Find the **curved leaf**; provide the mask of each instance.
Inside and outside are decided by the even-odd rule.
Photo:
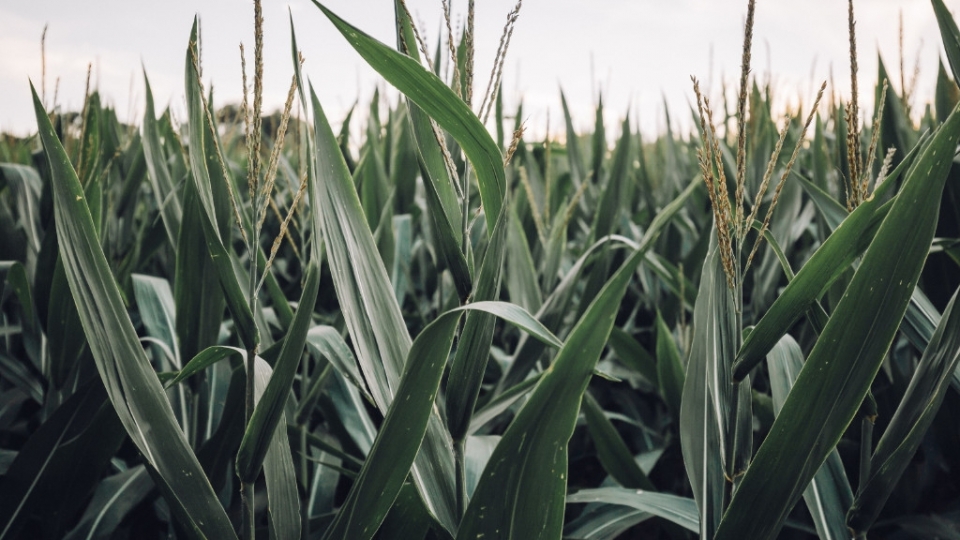
[[[435,75],[424,68],[414,59],[396,51],[349,24],[317,1],[311,0],[330,20],[346,39],[368,64],[401,92],[413,101],[457,141],[475,168],[488,228],[492,232],[501,208],[506,190],[506,182],[502,156],[499,149],[478,118],[462,100]]]
[[[412,344],[398,390],[360,474],[324,538],[329,539],[347,538],[361,540],[371,538],[377,530],[399,493],[425,435],[455,331],[463,311],[479,310],[501,317],[556,346],[561,343],[520,307],[498,302],[477,302],[445,313],[427,326]]]
[[[934,136],[908,173],[901,191],[867,251],[860,266],[812,351],[782,409],[733,498],[717,533],[719,540],[747,537],[761,539],[774,537],[805,488],[839,440],[861,405],[902,320],[934,235],[942,192],[960,134],[960,113],[955,110]],[[780,481],[769,482],[769,473],[775,470]]]
[[[567,503],[582,503],[595,502],[624,505],[664,518],[695,533],[700,531],[696,504],[694,500],[669,494],[619,488],[599,488],[595,489],[585,489],[567,497]]]
[[[141,347],[99,243],[82,187],[34,89],[33,98],[41,137],[53,175],[56,224],[61,254],[70,288],[74,295],[82,324],[108,394],[127,432],[144,457],[168,483],[174,499],[168,502],[183,509],[192,522],[183,525],[210,537],[236,538],[232,526],[177,423],[162,388]]]
[[[574,327],[550,368],[546,371],[533,393],[506,431],[490,459],[461,523],[457,538],[558,538],[562,532],[567,469],[567,445],[575,427],[582,397],[612,328],[619,306],[633,273],[641,263],[648,248],[663,226],[684,203],[695,186],[689,187],[657,216],[635,252],[620,267]]]

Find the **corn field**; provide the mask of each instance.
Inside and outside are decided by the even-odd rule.
[[[395,1],[396,41],[385,45],[312,0],[360,56],[401,95],[356,106],[346,118],[329,119],[302,69],[293,15],[288,38],[292,57],[284,79],[263,77],[261,5],[254,1],[254,46],[243,54],[244,102],[216,107],[202,68],[197,20],[183,44],[185,119],[156,108],[146,71],[144,114],[139,125],[123,124],[102,95],[88,89],[82,112],[55,108],[33,88],[37,135],[0,141],[0,539],[268,538],[273,539],[741,539],[960,538],[960,159],[960,28],[942,0],[931,0],[946,56],[927,104],[887,73],[857,74],[854,3],[849,0],[852,96],[847,103],[826,83],[793,111],[774,108],[775,88],[750,75],[755,0],[746,5],[739,84],[708,96],[691,80],[691,133],[673,128],[646,139],[629,119],[608,126],[599,100],[593,132],[577,133],[562,92],[563,136],[526,137],[523,109],[504,111],[502,67],[522,4],[509,13],[490,82],[474,71],[473,0],[464,27],[454,32],[445,0],[446,36],[427,44],[402,0]],[[270,116],[261,109],[264,84],[289,89],[285,109]],[[858,92],[873,94],[873,110],[860,109]]]

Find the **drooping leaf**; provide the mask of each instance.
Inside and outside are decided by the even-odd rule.
[[[327,16],[345,38],[373,69],[419,106],[441,127],[454,137],[475,168],[486,218],[488,230],[492,232],[506,191],[506,183],[501,152],[481,122],[461,98],[457,95],[436,76],[423,67],[415,60],[381,43],[340,18],[327,8],[314,0],[314,4]]]
[[[696,504],[694,500],[669,494],[619,488],[598,488],[582,490],[567,497],[567,503],[583,503],[596,502],[628,506],[661,517],[679,525],[688,530],[696,533],[700,530]]]
[[[348,538],[362,540],[373,537],[399,493],[426,431],[457,324],[463,311],[480,310],[503,318],[555,346],[561,345],[559,341],[527,313],[513,305],[496,302],[476,302],[443,314],[424,329],[412,344],[398,390],[360,474],[324,538],[329,539]]]

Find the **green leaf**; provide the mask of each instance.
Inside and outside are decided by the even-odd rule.
[[[412,345],[393,405],[389,409],[372,448],[358,477],[333,523],[324,535],[325,539],[348,538],[362,540],[372,538],[398,495],[423,439],[439,387],[440,380],[453,339],[453,334],[460,317],[460,312],[449,316],[442,316],[425,328]]]
[[[950,383],[960,361],[960,307],[956,307],[958,293],[955,293],[947,307],[941,320],[914,373],[907,390],[874,452],[870,462],[870,472],[867,480],[859,491],[848,516],[847,522],[852,531],[865,533],[876,519],[912,459],[939,410]]]
[[[172,368],[176,370],[181,368],[178,349],[175,334],[174,300],[168,283],[165,279],[139,274],[133,274],[132,279],[134,291],[141,318],[149,336],[158,340],[165,346],[173,364]]]
[[[323,233],[331,275],[347,328],[351,336],[358,361],[369,391],[381,413],[387,414],[398,386],[411,341],[387,273],[365,219],[353,181],[319,101],[311,88],[316,143],[317,181],[310,185],[310,203],[314,221],[319,222]],[[454,470],[451,439],[438,412],[434,412],[429,422],[422,451],[413,468],[413,479],[427,508],[448,531],[456,530]]]
[[[684,383],[684,370],[679,352],[670,329],[663,320],[658,310],[656,322],[657,334],[656,344],[658,384],[660,392],[675,422],[679,425],[679,421]]]
[[[480,121],[463,100],[444,84],[442,80],[421,66],[416,60],[392,49],[344,21],[316,0],[311,0],[330,20],[347,40],[368,64],[401,92],[414,102],[457,141],[475,168],[489,232],[493,230],[506,192],[506,183],[502,156],[499,149]]]
[[[511,300],[531,312],[535,312],[539,310],[542,304],[541,293],[533,260],[521,223],[516,214],[515,205],[511,205],[508,211],[510,215],[508,225],[505,265],[505,284]]]
[[[624,197],[628,176],[628,167],[631,157],[631,135],[629,121],[626,117],[622,125],[621,134],[613,154],[611,168],[608,172],[598,208],[594,214],[591,238],[598,239],[616,232],[620,213],[625,204]]]
[[[655,490],[654,486],[640,468],[626,444],[612,423],[606,416],[603,410],[588,391],[584,396],[583,407],[589,433],[597,449],[597,456],[606,471],[622,486],[634,489]]]
[[[558,538],[562,531],[567,472],[567,445],[576,425],[581,399],[612,328],[616,314],[630,279],[665,222],[681,207],[694,188],[692,185],[659,214],[636,250],[613,276],[574,327],[550,368],[544,374],[532,395],[506,431],[490,459],[461,523],[458,538],[498,537],[517,538]]]
[[[337,330],[329,326],[315,326],[308,331],[306,342],[307,346],[312,353],[322,356],[333,365],[336,370],[361,392],[369,402],[375,403],[368,391],[357,366],[355,357]]]
[[[224,315],[225,301],[224,294],[219,282],[218,272],[210,256],[204,234],[202,234],[204,217],[195,183],[187,180],[183,187],[183,212],[180,233],[177,239],[174,284],[175,306],[177,329],[181,359],[191,358],[206,348],[216,344]]]
[[[303,353],[311,318],[319,289],[320,273],[318,264],[314,260],[307,265],[305,282],[296,314],[285,338],[270,380],[249,421],[238,453],[236,466],[241,482],[255,482],[266,454],[276,437],[285,437],[284,430],[277,431],[277,425],[286,425],[281,421],[284,405],[289,395]]]
[[[21,538],[18,533],[27,518],[32,515],[44,516],[40,524],[48,537],[60,537],[66,525],[70,523],[123,441],[124,432],[115,414],[106,401],[106,394],[101,383],[95,380],[66,400],[30,437],[20,449],[5,475],[0,478],[0,539]]]
[[[564,526],[563,537],[580,540],[614,540],[635,525],[653,517],[653,514],[626,506],[615,504],[592,503],[588,505],[578,517]]]
[[[248,302],[234,270],[231,254],[226,248],[218,224],[218,216],[214,194],[211,175],[207,165],[207,151],[204,146],[209,133],[213,128],[209,123],[194,60],[198,61],[197,40],[197,22],[195,18],[185,62],[185,78],[187,109],[189,123],[187,127],[190,143],[188,147],[192,180],[200,201],[200,220],[210,257],[217,272],[226,303],[232,315],[241,340],[248,349],[254,349],[259,345],[260,335]],[[221,182],[229,181],[225,178],[216,178]]]
[[[50,357],[50,373],[53,384],[57,389],[65,385],[78,360],[86,349],[87,344],[75,299],[72,295],[62,256],[57,258],[49,293],[49,307],[47,311],[46,332]],[[99,244],[99,238],[92,228],[93,239],[92,244]],[[58,237],[59,244],[64,241]],[[59,228],[56,235],[59,236]],[[112,273],[108,274],[112,279]]]
[[[841,437],[862,403],[902,320],[934,235],[942,192],[960,133],[960,113],[954,111],[919,156],[907,175],[901,191],[867,251],[860,266],[811,353],[781,411],[732,500],[716,538],[773,538],[802,492]],[[769,482],[773,470],[782,481]]]
[[[506,411],[515,403],[522,398],[533,389],[540,379],[541,375],[537,374],[503,392],[497,395],[481,408],[475,411],[471,418],[471,423],[468,431],[468,435],[473,435],[480,431],[484,426],[502,413]]]
[[[698,296],[694,311],[692,345],[687,363],[680,412],[680,436],[684,465],[699,509],[701,538],[712,538],[720,520],[726,481],[724,477],[723,440],[721,435],[727,428],[732,398],[732,387],[729,371],[735,349],[737,331],[733,297],[727,284],[716,245],[715,235],[711,230],[711,248],[703,265]],[[717,385],[727,392],[724,398],[716,389]]]
[[[267,494],[270,531],[270,538],[275,540],[300,539],[300,505],[297,481],[288,438],[285,428],[271,433],[262,462]],[[267,362],[259,357],[255,357],[254,398],[257,405],[262,401],[274,373]],[[281,408],[277,422],[286,427],[286,422]],[[248,467],[259,466],[255,462],[248,465],[240,463],[241,455],[238,455],[238,469],[244,465]]]
[[[136,466],[104,479],[97,488],[91,501],[76,527],[66,536],[65,540],[109,539],[120,524],[133,509],[141,503],[154,487],[149,475],[143,466]]]
[[[563,110],[566,131],[567,153],[571,174],[575,187],[579,189],[582,182],[587,181],[585,168],[580,150],[578,137],[575,129],[573,123],[564,94],[561,89],[561,102]]]
[[[457,242],[457,247],[462,240],[462,232],[459,226],[462,218],[461,211],[453,184],[454,179],[450,178],[444,162],[440,145],[434,134],[431,118],[412,100],[408,98],[407,103],[409,115],[422,169],[426,174],[424,178],[428,194],[433,193],[439,204],[438,211],[441,207],[446,218],[443,222]],[[409,18],[399,2],[395,2],[396,17],[398,21],[398,49],[408,55],[418,63],[422,60],[417,46],[408,46],[417,42]]]
[[[639,244],[622,236],[610,236],[597,241],[587,249],[574,264],[541,307],[536,316],[546,327],[555,332],[559,330],[559,325],[567,314],[567,308],[577,284],[582,270],[596,250],[612,241],[625,244],[636,250],[648,251],[652,242],[656,240],[666,225],[684,205],[688,199],[702,184],[692,181],[672,202],[664,207],[651,222]],[[533,367],[543,350],[537,341],[522,338],[508,370],[501,380],[500,387],[504,388],[512,386],[522,381]]]
[[[463,311],[478,310],[501,317],[553,345],[560,345],[559,341],[521,308],[500,302],[477,302],[445,313],[427,326],[412,344],[398,390],[360,474],[324,538],[329,539],[348,538],[362,540],[373,537],[401,489],[426,432],[456,328]]]
[[[17,218],[17,225],[22,229],[26,242],[26,251],[24,260],[29,268],[33,268],[43,243],[44,233],[41,222],[41,200],[43,189],[43,183],[36,169],[23,165],[11,163],[0,163],[0,192],[8,189],[13,200],[14,214]]]
[[[166,162],[165,153],[160,141],[160,133],[156,118],[152,91],[144,68],[144,78],[146,98],[146,105],[142,129],[143,151],[156,204],[159,210],[171,246],[176,248],[180,234],[180,229],[183,218],[183,210]]]
[[[12,262],[6,270],[6,280],[12,289],[20,305],[20,323],[22,327],[25,349],[33,364],[39,370],[43,371],[42,352],[42,344],[43,336],[35,306],[29,278],[25,266],[18,262]],[[1,267],[9,263],[0,263]]]
[[[873,197],[860,205],[850,214],[815,252],[791,281],[745,340],[737,355],[733,370],[734,377],[739,381],[760,361],[786,332],[868,246],[894,203],[881,204],[896,183],[896,177],[892,174],[876,191]],[[901,166],[908,162],[904,160]]]
[[[838,452],[835,448],[802,494],[815,526],[820,539],[844,539],[850,536],[846,526],[846,510],[850,508],[853,501],[853,494]],[[794,339],[788,334],[783,337],[767,356],[767,363],[771,389],[774,414],[778,415],[803,365],[804,359],[802,351]]]
[[[596,502],[628,506],[666,519],[695,533],[700,531],[699,520],[695,501],[691,499],[668,494],[608,487],[609,488],[585,489],[567,497],[567,503],[587,503]]]
[[[184,526],[211,537],[235,538],[232,526],[178,425],[158,379],[149,364],[125,309],[118,289],[99,244],[82,188],[35,91],[33,95],[40,135],[52,170],[57,233],[67,278],[99,372],[111,401],[132,441],[166,482],[175,498],[169,504],[181,507],[191,521]]]
[[[641,376],[653,387],[657,386],[659,378],[657,360],[630,334],[619,328],[613,328],[609,341],[611,348],[621,363]]]
[[[493,316],[479,310],[467,314],[465,323],[458,342],[457,350],[451,363],[447,381],[445,407],[447,426],[455,444],[465,439],[487,367],[494,330],[495,320]],[[501,278],[508,235],[510,206],[504,205],[490,238],[477,279],[473,300],[479,302],[496,300],[500,293]]]
[[[578,285],[581,274],[598,250],[613,242],[630,245],[631,241],[625,237],[611,236],[598,241],[585,250],[569,270],[561,281],[544,302],[536,314],[536,318],[552,331],[557,332],[567,313],[568,306]],[[539,341],[522,336],[505,375],[501,379],[499,384],[501,388],[513,386],[523,381],[539,359],[544,348]]]
[[[943,47],[947,54],[947,60],[950,64],[950,69],[953,73],[953,80],[960,81],[960,42],[960,28],[957,28],[957,22],[943,3],[943,0],[930,0],[933,4],[933,11],[937,17],[937,23],[940,27],[940,37],[943,41]]]

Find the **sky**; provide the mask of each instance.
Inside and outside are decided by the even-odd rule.
[[[559,90],[565,93],[576,129],[591,130],[597,95],[602,95],[609,127],[628,114],[646,135],[664,131],[667,111],[679,131],[692,129],[690,106],[694,98],[689,76],[697,76],[717,107],[722,81],[732,87],[738,78],[747,0],[525,0],[510,45],[503,77],[505,107],[510,114],[522,99],[524,119],[533,135],[564,132]],[[144,108],[144,71],[149,78],[158,109],[170,106],[178,119],[184,117],[184,60],[193,16],[201,17],[204,84],[213,84],[216,106],[239,102],[242,95],[239,43],[244,43],[251,63],[253,40],[253,0],[96,0],[0,0],[0,131],[24,135],[36,131],[28,81],[42,92],[41,37],[46,24],[46,100],[71,111],[82,107],[88,65],[92,64],[92,83],[123,120],[140,122]],[[776,101],[782,108],[812,101],[822,80],[841,98],[848,99],[850,84],[846,0],[759,0],[756,7],[752,75],[773,82]],[[396,99],[396,92],[370,69],[310,0],[264,1],[265,25],[265,111],[281,107],[292,77],[289,22],[291,14],[306,63],[304,68],[335,128],[358,97],[364,110],[378,87],[388,100]],[[902,13],[907,80],[918,67],[917,108],[932,99],[939,57],[943,57],[939,32],[930,2],[921,0],[859,0],[855,3],[860,70],[861,108],[872,110],[872,88],[876,81],[878,53],[900,88],[899,22]],[[517,0],[483,0],[476,2],[476,95],[483,94],[506,17]],[[393,0],[326,0],[325,5],[355,26],[386,43],[394,44]],[[441,0],[406,0],[432,48],[436,46],[443,22]],[[453,0],[454,25],[463,24],[467,0]],[[960,13],[960,0],[944,0],[954,14]]]

